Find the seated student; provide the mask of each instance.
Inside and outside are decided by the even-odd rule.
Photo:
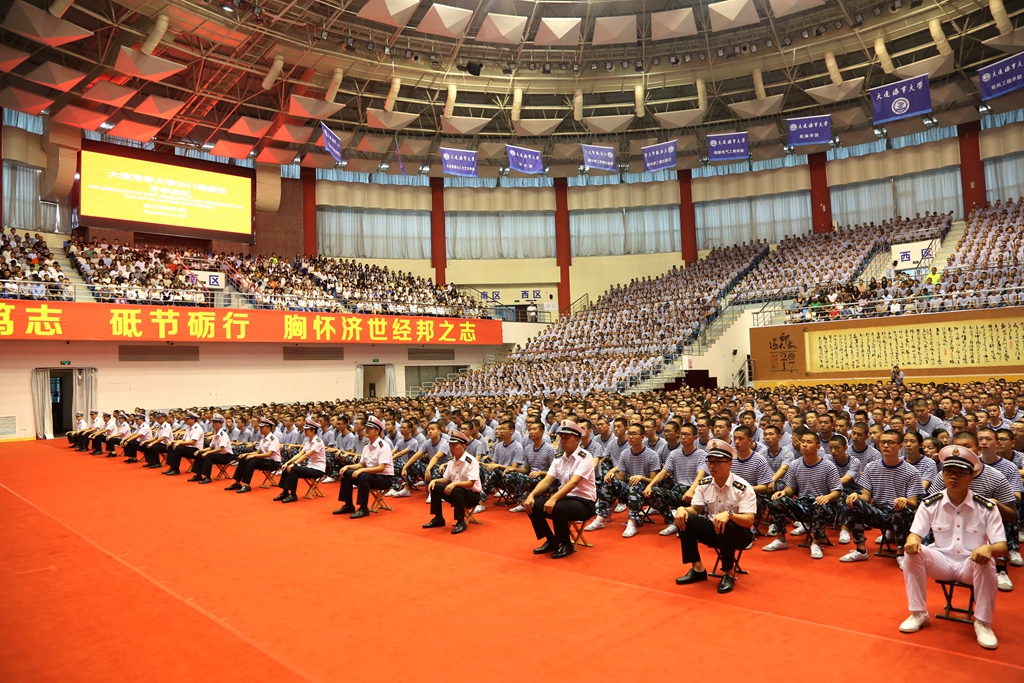
[[[1022,494],[1024,487],[1019,469],[1012,461],[1002,457],[999,452],[998,431],[985,425],[977,430],[977,438],[978,442],[977,455],[986,468],[995,469],[1003,475],[1010,487],[1015,501],[1009,505],[1014,514],[1012,519],[1004,517],[1005,534],[1007,539],[1010,562],[1016,566],[1024,564],[1019,554],[1020,508]],[[1001,591],[1011,591],[1014,585],[1008,576],[1007,556],[997,556],[996,563],[998,586]],[[996,414],[994,408],[991,413]]]
[[[456,522],[452,529],[451,534],[459,534],[466,531],[465,514],[466,506],[476,506],[482,488],[479,471],[479,463],[473,456],[465,452],[465,447],[469,442],[469,437],[458,430],[451,430],[449,434],[449,446],[451,457],[447,462],[445,469],[441,478],[431,480],[427,485],[430,493],[432,520],[422,527],[426,529],[446,526],[441,506],[445,500],[452,505]]]
[[[261,437],[255,451],[244,453],[238,456],[239,463],[234,472],[234,483],[224,489],[233,490],[239,493],[246,493],[251,491],[251,481],[253,474],[256,470],[265,471],[277,471],[281,465],[281,444],[274,432],[275,422],[265,417],[260,419],[258,423]]]
[[[656,421],[652,419],[645,419],[642,424],[645,437],[644,440],[644,445],[649,448],[657,454],[659,458],[659,470],[664,463],[668,455],[668,448],[665,439],[659,437]]]
[[[629,509],[629,516],[627,527],[621,536],[628,538],[634,536],[642,522],[639,515],[643,500],[642,492],[661,468],[661,463],[656,453],[643,445],[644,438],[641,424],[635,423],[628,427],[627,432],[628,447],[621,452],[618,465],[611,468],[598,486],[597,516],[585,530],[594,531],[605,527],[605,520],[612,515],[612,506],[617,502],[626,504]]]
[[[298,500],[296,493],[298,480],[302,478],[319,478],[325,475],[326,459],[325,446],[321,438],[317,435],[321,428],[320,424],[313,420],[307,418],[303,424],[305,440],[299,451],[284,464],[279,486],[284,490],[273,500],[285,503],[291,503]]]
[[[899,456],[904,435],[894,430],[885,430],[879,439],[883,458],[870,464],[857,480],[857,485],[862,488],[862,492],[849,494],[845,500],[855,548],[839,559],[845,563],[868,560],[864,528],[892,529],[897,545],[897,562],[901,569],[903,565],[903,548],[919,498],[925,494],[918,470]]]
[[[658,533],[664,536],[674,535],[678,530],[674,523],[674,512],[679,506],[689,504],[698,481],[707,474],[706,452],[698,448],[695,444],[697,437],[696,427],[691,423],[686,423],[681,426],[672,420],[665,424],[664,439],[668,443],[669,451],[663,467],[643,490],[643,497],[664,517],[667,527]]]
[[[370,512],[368,506],[370,490],[391,490],[394,469],[391,451],[381,436],[385,429],[385,424],[375,416],[367,416],[365,426],[365,431],[370,441],[364,447],[357,464],[346,465],[340,469],[341,485],[339,493],[339,501],[343,503],[342,507],[334,511],[335,515],[349,514],[352,520],[368,516]],[[358,487],[357,505],[358,510],[352,506],[352,487]]]
[[[214,434],[211,439],[209,447],[197,452],[194,468],[197,474],[188,480],[204,484],[212,483],[211,475],[214,464],[228,464],[235,460],[230,436],[224,425],[224,417],[216,412],[211,418]]]
[[[399,423],[398,432],[398,437],[394,443],[394,447],[392,451],[392,459],[393,467],[401,468],[419,448],[420,442],[417,437],[416,430],[412,421],[404,420]],[[392,477],[392,486],[385,495],[389,497],[395,496],[402,488],[402,483],[400,477]]]
[[[991,627],[996,593],[996,570],[993,558],[1005,554],[1007,549],[1004,527],[997,507],[991,500],[971,491],[970,485],[983,468],[977,456],[969,448],[954,445],[944,447],[939,453],[945,490],[924,498],[916,513],[905,546],[904,577],[910,615],[900,626],[900,632],[915,633],[930,622],[926,602],[927,580],[958,581],[972,586],[975,602],[974,621],[977,643],[987,649],[995,649],[999,643]],[[931,533],[935,541],[929,545],[922,543]]]
[[[132,433],[132,426],[129,420],[129,415],[123,411],[118,411],[117,420],[117,429],[115,435],[106,440],[107,453],[106,457],[111,458],[116,457],[116,447],[122,444],[125,439]]]
[[[142,448],[146,462],[145,468],[155,469],[160,467],[160,453],[166,453],[168,445],[173,439],[173,433],[171,424],[168,420],[166,411],[158,410],[153,412],[157,422],[157,428],[154,437],[142,444]]]
[[[865,422],[856,422],[851,429],[851,442],[849,448],[850,456],[858,459],[862,470],[875,461],[881,459],[881,454],[873,445],[869,437],[870,433],[870,428]]]
[[[124,463],[138,463],[137,457],[137,453],[142,444],[152,438],[152,433],[149,424],[145,422],[146,418],[145,413],[135,413],[134,415],[136,426],[132,434],[124,438],[121,443],[125,457]]]
[[[906,461],[915,466],[921,475],[923,488],[928,491],[930,485],[937,477],[937,469],[935,461],[925,456],[923,452],[923,438],[917,431],[909,430],[904,435],[903,447],[905,454]]]
[[[204,428],[198,423],[199,415],[192,411],[186,411],[185,416],[186,429],[181,439],[172,441],[168,448],[166,459],[167,469],[162,474],[172,476],[180,474],[179,469],[181,460],[186,457],[193,458],[197,452],[203,448],[205,436]]]
[[[406,497],[411,495],[411,488],[416,485],[432,478],[427,474],[428,465],[433,462],[435,466],[445,464],[450,456],[449,440],[442,435],[440,423],[432,422],[427,427],[427,439],[421,443],[417,451],[411,455],[401,471],[401,477],[404,483],[403,488],[393,495],[397,497]]]
[[[103,451],[102,448],[107,439],[112,438],[116,435],[117,429],[117,422],[110,412],[103,412],[102,415],[104,420],[104,424],[101,431],[95,433],[92,438],[92,455],[102,455]]]
[[[76,437],[87,430],[88,426],[85,420],[82,412],[76,412],[76,416],[75,429],[67,432],[66,437],[69,444],[68,448],[76,448],[77,444]]]
[[[835,502],[840,498],[842,487],[837,467],[831,460],[824,460],[819,456],[820,436],[808,430],[799,436],[800,459],[792,461],[785,477],[785,488],[773,494],[769,504],[773,523],[780,536],[761,549],[769,552],[788,549],[788,542],[785,536],[786,518],[791,518],[809,528],[813,539],[809,549],[812,559],[823,559],[821,544],[826,538],[826,526],[835,513]]]
[[[830,454],[839,474],[843,490],[842,497],[844,498],[852,493],[857,493],[861,490],[856,485],[856,479],[860,472],[860,463],[857,458],[848,454],[847,449],[848,441],[841,435],[837,434],[829,440]],[[850,543],[851,537],[845,513],[845,506],[840,504],[838,516],[840,527],[839,543],[845,545]]]
[[[481,502],[474,510],[474,514],[484,512],[486,498],[493,493],[498,486],[507,486],[504,480],[505,475],[512,469],[525,467],[525,457],[522,445],[513,439],[514,429],[514,424],[510,419],[499,423],[495,431],[496,441],[493,457],[488,456],[485,462],[481,462],[482,472],[482,491]]]
[[[732,443],[737,455],[731,466],[733,473],[751,485],[757,497],[759,516],[767,507],[771,495],[775,490],[775,477],[764,456],[753,451],[755,443],[752,438],[750,429],[744,426],[740,426],[733,430]]]
[[[522,502],[540,479],[544,477],[548,471],[557,454],[554,448],[548,441],[546,432],[542,424],[536,421],[530,421],[528,425],[528,440],[523,447],[523,462],[518,465],[514,463],[506,469],[503,479],[507,490],[520,504],[510,509],[509,512],[516,513],[524,512],[525,508]]]
[[[735,587],[737,554],[751,543],[756,511],[756,496],[751,485],[731,472],[731,465],[737,455],[735,449],[725,441],[713,439],[708,442],[707,461],[711,475],[699,481],[690,506],[678,508],[675,515],[682,551],[682,562],[691,566],[687,574],[676,579],[677,585],[686,585],[707,580],[708,575],[702,563],[698,543],[718,549],[724,574],[718,587],[718,593],[728,593]]]
[[[781,442],[782,430],[777,426],[769,424],[763,431],[763,442],[765,446],[765,450],[762,454],[774,474],[768,490],[772,493],[783,490],[785,486],[783,479],[788,471],[794,456],[791,446],[783,446]],[[767,536],[773,537],[779,534],[773,523],[768,529]],[[798,523],[796,530],[803,529],[803,525]],[[803,426],[796,429],[807,431]],[[789,442],[792,446],[792,436]]]
[[[584,428],[569,420],[563,420],[560,426],[559,435],[564,454],[556,459],[550,470],[524,501],[537,539],[544,539],[544,544],[533,550],[534,554],[552,553],[552,559],[560,559],[574,552],[570,534],[570,521],[586,521],[594,514],[597,494],[594,467],[594,458],[581,447],[581,440],[586,432]],[[554,485],[560,487],[553,493],[544,496]],[[553,520],[550,527],[547,518]]]
[[[77,433],[75,438],[75,442],[77,450],[83,452],[89,449],[90,440],[95,436],[104,430],[105,421],[100,416],[98,410],[93,409],[88,412],[90,412],[91,424],[88,428]]]

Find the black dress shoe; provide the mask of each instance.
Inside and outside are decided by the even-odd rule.
[[[289,503],[296,502],[298,499],[296,495],[290,494],[281,500],[282,503]]]
[[[721,580],[719,585],[717,591],[721,594],[727,593],[732,591],[735,585],[736,578],[728,575],[724,575]]]
[[[251,487],[247,485],[243,485],[235,492],[240,494],[242,493],[246,493],[251,491]]]
[[[442,519],[434,518],[428,523],[423,525],[422,528],[426,529],[446,526],[446,522]]]
[[[561,559],[566,557],[574,553],[575,551],[574,547],[570,544],[562,544],[552,553],[551,558],[554,559]]]
[[[557,549],[557,544],[552,540],[546,540],[544,544],[539,547],[534,549],[533,552],[536,555],[540,555],[553,552]]]
[[[204,476],[198,480],[199,485],[200,484],[207,484],[212,483],[213,480],[209,477],[208,476]]]
[[[201,480],[203,478],[199,475],[197,474],[186,480],[189,482],[197,482]]]
[[[133,464],[138,462],[137,458],[129,458],[124,461],[127,464]]]
[[[370,514],[369,509],[362,508],[350,515],[350,519],[357,519],[369,516]]]
[[[281,501],[289,495],[287,492],[283,492],[277,496],[272,500],[274,501]]]
[[[169,469],[161,473],[168,476],[177,476],[180,474],[179,470],[175,469]]]
[[[242,485],[237,482],[235,482],[224,489],[224,490],[229,491],[237,490],[240,489]]]
[[[154,463],[148,463],[143,467],[150,469],[156,469],[161,467],[161,465],[158,461]]]
[[[92,455],[102,455],[104,451],[100,450],[94,450],[89,453]]]
[[[686,575],[683,576],[676,579],[676,585],[685,585],[703,581],[707,581],[708,577],[707,571],[697,571],[691,568]]]
[[[463,521],[458,521],[453,527],[451,532],[453,535],[462,533],[462,532],[466,531],[467,527],[466,523]]]
[[[109,453],[104,457],[109,458],[113,458],[117,457],[117,454],[113,452]]]
[[[355,507],[349,504],[346,504],[331,513],[335,515],[340,515],[351,514],[356,511]]]

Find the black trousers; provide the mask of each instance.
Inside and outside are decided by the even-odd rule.
[[[160,462],[160,453],[167,453],[167,444],[161,442],[151,446],[142,448],[146,462],[151,464]]]
[[[228,464],[236,459],[234,454],[215,453],[205,456],[196,457],[194,468],[202,477],[209,477],[212,471],[214,464]]]
[[[98,450],[102,450],[102,445],[106,442],[109,437],[102,435],[97,435],[92,438],[92,448],[94,451]]]
[[[138,439],[134,439],[123,446],[124,454],[127,458],[136,458],[142,442]]]
[[[596,508],[596,502],[575,496],[569,495],[557,501],[550,515],[543,507],[550,497],[545,495],[536,497],[530,519],[537,539],[545,539],[561,545],[567,545],[571,544],[570,531],[570,521],[585,521],[594,516]],[[547,521],[549,517],[552,521],[553,532]]]
[[[75,447],[81,450],[86,450],[89,446],[89,442],[90,438],[88,434],[83,433],[75,436]]]
[[[341,486],[338,500],[348,505],[352,505],[352,492],[354,486],[358,489],[357,504],[360,509],[365,509],[368,505],[370,490],[386,490],[391,488],[393,481],[393,476],[379,473],[361,474],[357,477],[353,476],[354,472],[350,469],[345,471],[341,480]]]
[[[747,547],[753,538],[751,530],[740,526],[730,520],[722,533],[717,533],[710,518],[688,514],[685,529],[680,528],[678,534],[682,549],[682,560],[684,564],[691,564],[701,560],[698,542],[718,550],[721,560],[721,567],[724,572],[730,571],[735,564],[737,552]]]
[[[325,475],[323,471],[309,467],[300,466],[296,466],[289,470],[284,471],[280,480],[280,485],[284,492],[296,495],[296,488],[299,479],[304,478],[316,479]]]
[[[190,446],[179,445],[168,450],[166,459],[166,463],[170,469],[178,470],[183,457],[193,458],[198,449]]]
[[[251,484],[252,476],[256,470],[267,471],[275,471],[280,468],[281,463],[268,457],[263,458],[248,458],[240,460],[233,477],[235,481],[247,485]]]
[[[106,439],[106,448],[108,453],[114,453],[116,448],[122,441],[122,437],[113,436]]]
[[[476,506],[480,500],[480,493],[463,487],[456,487],[450,494],[443,492],[449,481],[441,479],[433,482],[431,492],[431,513],[435,519],[443,519],[442,502],[446,501],[453,505],[455,521],[463,522],[465,518],[465,507],[470,506]]]

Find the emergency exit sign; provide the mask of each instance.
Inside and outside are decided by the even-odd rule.
[[[378,363],[379,361],[378,357],[377,358],[372,359],[373,364],[374,363]]]
[[[66,366],[71,364],[71,361],[69,360],[63,360],[59,363],[63,366]]]

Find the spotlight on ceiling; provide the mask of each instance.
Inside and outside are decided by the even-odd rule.
[[[114,126],[114,124],[113,124],[108,121],[103,123],[102,123],[98,126],[99,130],[106,131],[111,130]]]
[[[757,45],[752,43],[749,48],[751,54],[756,53],[758,49]]]
[[[559,65],[560,70],[564,71],[568,71],[569,66],[567,62],[560,62]]]
[[[263,9],[262,8],[258,6],[254,6],[252,9],[252,13],[254,18],[259,19],[263,13]]]
[[[629,69],[630,64],[628,60],[622,60],[620,64],[621,68],[625,69]]]
[[[551,64],[549,63],[544,63],[542,66],[542,73],[546,74],[550,74],[551,72]]]
[[[862,26],[864,21],[864,17],[862,13],[857,13],[854,17],[853,23],[851,27],[854,29],[858,29]]]
[[[366,44],[366,51],[371,52],[375,51],[376,45],[377,44],[373,41],[368,41]]]
[[[883,11],[881,6],[877,6],[872,9],[872,12],[875,17],[879,17],[882,15]]]
[[[383,161],[380,165],[378,170],[381,172],[386,172],[390,166],[389,162],[385,161]]]
[[[834,23],[835,28],[838,30],[842,29],[845,23],[841,20],[836,20]]]
[[[230,13],[234,13],[235,9],[229,1],[230,0],[222,0],[221,5],[221,9],[225,12]]]
[[[614,63],[610,61],[606,61],[608,62],[605,62],[605,69],[610,72],[613,71],[614,67]]]
[[[355,39],[351,36],[346,39],[344,46],[345,51],[355,51]]]
[[[815,28],[815,36],[819,38],[823,36],[827,31],[826,27],[824,25],[820,25]]]
[[[795,152],[795,148],[794,146],[789,144],[785,144],[783,147],[784,151],[787,155],[791,155]]]
[[[772,48],[774,44],[772,39],[768,39],[766,40],[765,41],[765,47],[768,48]]]
[[[698,59],[701,61],[706,61],[707,57],[706,53],[704,52],[699,52],[698,55]]]
[[[467,61],[466,65],[457,65],[458,70],[466,72],[475,77],[479,77],[484,63]]]
[[[677,55],[673,55],[669,57],[669,61],[670,65],[674,66],[678,66],[680,62],[680,57]]]
[[[978,110],[979,114],[984,115],[988,114],[992,112],[992,107],[987,104],[982,104],[978,106]]]
[[[938,126],[938,122],[937,118],[933,115],[923,115],[923,121],[924,125],[928,128],[933,128]]]
[[[412,59],[414,54],[412,50],[410,49],[406,49],[404,53],[405,60],[406,59]]]
[[[831,138],[829,143],[832,148],[834,148],[842,146],[842,142],[838,136],[839,135],[833,135]]]
[[[889,10],[892,14],[898,11],[903,8],[903,0],[893,0],[889,6]]]
[[[325,29],[321,29],[319,32],[318,36],[319,40],[324,41],[328,40],[329,36],[329,32]]]
[[[653,58],[652,59],[652,66],[656,67],[661,65],[661,60],[659,57],[655,57]]]
[[[913,9],[919,7],[923,4],[923,0],[911,0],[911,4],[910,5],[911,9]]]
[[[429,56],[431,64],[436,67],[441,65],[438,58],[438,54],[431,52]]]
[[[635,71],[638,73],[644,73],[644,62],[638,58],[634,63]]]
[[[419,170],[420,174],[428,174],[430,170],[430,166],[429,164],[425,164],[421,166]]]
[[[389,45],[384,45],[383,48],[383,54],[386,56],[392,56],[392,49]]]
[[[505,75],[512,75],[515,67],[513,62],[509,62],[503,67],[502,72]]]
[[[684,61],[688,63],[692,61],[692,55],[688,53],[684,55]]]
[[[597,62],[591,62],[590,65],[590,69],[593,70],[598,70],[599,66]]]
[[[882,139],[887,138],[887,130],[885,126],[876,126],[872,129],[877,138]]]
[[[572,73],[577,74],[580,72],[580,64],[577,62],[573,62],[572,65]]]
[[[528,65],[528,69],[531,71],[536,71],[537,65],[535,62],[529,62]]]
[[[803,29],[800,33],[801,38],[806,39],[810,38],[810,31],[807,29]]]
[[[788,36],[783,39],[783,45],[787,47],[792,45],[792,39]]]
[[[724,48],[718,48],[716,51],[716,55],[719,57],[724,57],[725,53]]]

